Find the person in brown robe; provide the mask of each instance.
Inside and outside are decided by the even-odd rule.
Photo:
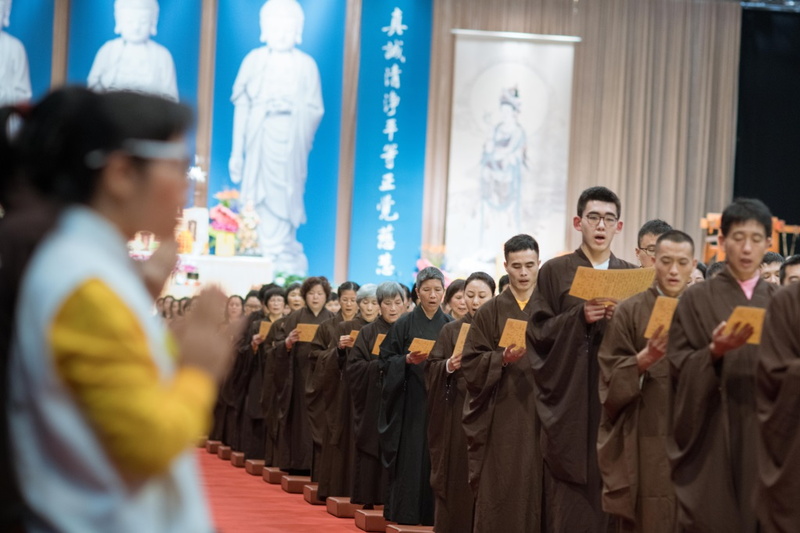
[[[620,219],[621,205],[617,195],[605,187],[591,187],[581,194],[573,224],[574,228],[582,233],[582,244],[575,252],[547,261],[539,272],[538,281],[532,298],[533,312],[528,337],[533,349],[533,366],[536,383],[537,410],[542,423],[541,443],[545,466],[545,514],[548,530],[562,532],[599,532],[608,530],[611,518],[603,512],[601,502],[602,483],[597,463],[596,442],[600,418],[598,391],[599,368],[597,354],[608,321],[614,313],[614,302],[607,299],[584,300],[568,295],[578,266],[600,269],[623,269],[637,267],[614,256],[609,249],[614,235],[623,229]]]
[[[361,329],[347,357],[345,372],[346,382],[352,401],[352,410],[355,453],[353,465],[351,503],[360,504],[369,509],[377,505],[383,505],[388,488],[387,470],[382,466],[378,424],[381,396],[381,376],[379,354],[380,345],[392,326],[405,311],[406,305],[405,298],[406,292],[398,282],[383,282],[376,288],[376,296],[380,310],[380,316],[374,321]]]
[[[308,363],[309,367],[305,386],[306,403],[308,408],[310,425],[313,442],[313,456],[311,476],[314,482],[319,482],[319,469],[321,462],[327,423],[326,406],[324,402],[321,381],[316,375],[318,361],[325,354],[336,350],[337,338],[336,330],[341,322],[353,320],[356,316],[358,311],[356,296],[359,285],[351,281],[346,281],[337,288],[338,300],[341,304],[339,312],[333,314],[331,319],[321,324],[312,342],[312,348],[308,355]]]
[[[602,410],[597,443],[598,461],[603,481],[603,510],[617,517],[618,531],[648,533],[674,533],[676,524],[676,503],[666,451],[666,438],[668,430],[669,388],[669,365],[665,355],[669,328],[662,327],[647,340],[644,336],[658,296],[678,298],[687,287],[697,262],[694,258],[694,243],[689,235],[677,230],[671,230],[661,235],[655,243],[655,283],[653,287],[618,304],[601,345],[598,358],[600,367],[599,393]]]
[[[538,533],[542,530],[542,458],[539,443],[540,423],[536,414],[534,377],[532,368],[530,342],[525,346],[498,346],[508,318],[528,322],[532,312],[531,295],[534,289],[539,263],[539,244],[529,235],[516,235],[504,244],[505,268],[509,277],[508,288],[476,312],[465,343],[460,367],[468,390],[463,408],[462,422],[467,444],[468,480],[475,496],[474,524],[471,530],[477,532],[503,532]]]
[[[309,355],[313,347],[311,340],[301,341],[298,325],[320,325],[334,316],[324,308],[330,293],[330,285],[324,277],[309,277],[302,283],[301,294],[307,306],[289,314],[285,319],[281,328],[285,333],[285,340],[276,344],[274,350],[275,366],[274,377],[276,389],[276,417],[279,425],[277,447],[277,466],[290,473],[299,474],[307,474],[311,471],[313,452],[313,443],[305,391],[305,386],[310,372]]]
[[[383,375],[379,428],[383,464],[389,471],[389,496],[384,509],[384,518],[405,525],[432,525],[434,518],[434,499],[430,484],[430,458],[427,443],[427,399],[424,380],[424,366],[430,352],[426,349],[411,349],[413,340],[418,339],[435,341],[444,325],[453,319],[440,308],[444,292],[444,277],[436,267],[428,267],[421,270],[417,276],[416,290],[420,304],[395,323],[380,348],[380,358]]]
[[[344,381],[347,356],[362,328],[376,319],[379,311],[376,295],[377,285],[367,284],[359,288],[356,297],[358,308],[358,315],[352,320],[341,322],[337,327],[335,348],[322,354],[318,361],[315,376],[317,388],[322,390],[322,399],[325,405],[326,425],[322,450],[318,490],[318,499],[324,499],[330,496],[349,497],[352,490],[352,472],[354,456],[352,402],[349,389]]]
[[[463,325],[471,326],[476,311],[494,296],[495,281],[485,272],[477,272],[470,275],[463,284],[464,300],[467,312],[462,318],[444,326],[429,357],[425,372],[428,400],[428,441],[431,459],[431,483],[435,498],[435,510],[434,529],[439,533],[453,533],[468,532],[472,530],[474,498],[468,480],[467,442],[461,420],[466,396],[466,384],[461,367],[463,350],[453,353]]]
[[[688,532],[757,532],[758,523],[751,500],[758,480],[756,464],[758,432],[755,393],[759,346],[745,343],[754,330],[750,325],[732,324],[733,332],[726,331],[727,320],[736,306],[765,308],[777,287],[759,278],[759,266],[770,241],[772,221],[768,208],[758,200],[738,199],[723,211],[719,241],[726,253],[726,268],[715,278],[689,288],[680,299],[670,328],[667,355],[671,369],[671,393],[670,434],[667,440],[667,449],[678,506],[678,525]]]
[[[800,490],[800,409],[800,326],[800,284],[794,283],[775,294],[767,308],[758,365],[756,397],[760,440],[758,451],[759,480],[757,490],[756,507],[762,530],[768,533],[778,532],[787,533],[796,531],[800,522],[800,506],[796,500]]]

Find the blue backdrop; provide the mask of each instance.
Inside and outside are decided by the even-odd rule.
[[[196,110],[199,61],[199,54],[201,19],[201,1],[159,0],[159,17],[156,34],[152,40],[166,47],[171,53],[175,64],[179,96],[181,101]],[[71,0],[67,78],[70,83],[85,85],[96,53],[104,43],[118,37],[114,32],[115,25],[113,8],[114,0]]]
[[[9,27],[4,30],[21,41],[26,49],[29,65],[33,100],[38,99],[50,89],[51,77],[54,15],[54,0],[18,0],[13,2]]]
[[[315,136],[313,148],[309,156],[305,201],[307,223],[298,229],[298,241],[302,243],[309,263],[309,275],[324,275],[332,279],[334,259],[339,151],[346,0],[298,0],[306,14],[302,42],[297,48],[313,57],[319,68],[325,112]],[[234,80],[244,57],[252,50],[264,44],[260,42],[259,12],[265,0],[227,0],[219,3],[217,35],[212,144],[208,187],[209,206],[215,205],[214,194],[227,188],[236,188],[229,178],[228,163],[231,151],[234,107],[230,100]]]
[[[423,195],[432,12],[432,0],[376,0],[363,3],[355,162],[349,277],[360,282],[395,280],[405,283],[412,281],[420,251]]]

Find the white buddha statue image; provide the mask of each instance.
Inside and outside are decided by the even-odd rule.
[[[150,39],[156,34],[159,11],[159,6],[156,0],[116,0],[114,4],[115,31],[120,37],[107,42],[102,46],[95,57],[88,79],[88,87],[99,92],[114,90],[128,90],[158,95],[174,101],[178,101],[178,94],[175,68],[172,56],[168,49]]]
[[[304,199],[308,160],[314,137],[324,111],[318,67],[314,59],[295,47],[302,42],[304,15],[302,8],[296,0],[268,0],[260,10],[261,41],[266,44],[248,53],[241,65],[234,83],[231,99],[234,105],[233,143],[229,164],[231,180],[241,186],[242,205],[252,203],[259,218],[259,246],[264,256],[272,259],[274,271],[305,275],[308,269],[307,259],[296,235],[298,227],[306,222]]]
[[[10,24],[10,16],[12,4],[12,0],[0,0],[0,106],[13,104],[29,100],[32,95],[27,55],[23,44],[16,38],[4,31]]]

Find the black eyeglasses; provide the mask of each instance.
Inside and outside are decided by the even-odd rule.
[[[656,252],[656,245],[652,245],[645,248],[643,248],[637,247],[637,249],[641,251],[646,253],[649,256],[654,257]]]
[[[608,215],[602,216],[596,213],[590,213],[584,216],[591,226],[598,226],[601,220],[605,223],[606,226],[612,226],[616,224],[618,220],[618,218],[612,215]]]

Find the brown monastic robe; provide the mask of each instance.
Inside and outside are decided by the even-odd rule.
[[[350,497],[352,489],[352,472],[354,456],[352,402],[348,388],[345,382],[345,370],[347,354],[351,349],[338,349],[338,338],[354,331],[359,331],[368,323],[358,315],[354,320],[342,322],[337,326],[333,348],[323,353],[318,360],[315,375],[315,387],[322,390],[322,399],[325,406],[326,425],[322,450],[318,491],[318,499],[324,499],[330,496]]]
[[[259,347],[260,354],[264,361],[263,381],[261,399],[261,407],[264,414],[265,440],[265,447],[264,454],[265,466],[275,466],[279,424],[277,411],[276,363],[275,351],[277,345],[284,342],[287,335],[283,328],[285,316],[274,322],[265,340]]]
[[[542,424],[542,451],[545,463],[546,520],[548,530],[572,532],[607,531],[610,517],[602,511],[601,497],[602,485],[597,460],[596,446],[600,415],[598,392],[599,369],[597,355],[606,327],[606,319],[588,325],[584,318],[584,300],[568,295],[578,266],[593,267],[591,263],[580,248],[573,253],[547,261],[541,268],[532,298],[533,307],[532,326],[528,330],[528,339],[533,348],[533,366],[536,383],[537,408]],[[612,254],[609,260],[609,269],[637,268],[631,264],[617,258]]]
[[[599,357],[600,372],[599,393],[602,410],[597,444],[599,465],[603,481],[603,510],[618,517],[619,530],[643,533],[674,533],[676,519],[676,504],[666,451],[666,439],[668,428],[669,390],[669,364],[665,356],[651,366],[640,377],[636,355],[648,345],[644,335],[659,292],[656,288],[651,288],[620,303],[609,325],[600,348]]]
[[[755,398],[755,375],[758,362],[758,346],[748,344],[727,353],[717,362],[712,361],[709,347],[714,328],[728,317],[737,305],[765,308],[777,286],[758,279],[752,299],[748,299],[732,274],[726,269],[713,279],[688,288],[678,304],[670,331],[667,356],[671,367],[671,435],[666,442],[678,504],[678,520],[682,527],[691,532],[756,532],[758,525],[752,502],[757,479],[756,462],[757,424]]]
[[[309,367],[304,387],[311,431],[313,442],[312,481],[319,482],[319,473],[327,423],[326,412],[326,406],[323,399],[323,393],[319,378],[315,377],[317,370],[317,364],[322,355],[336,349],[336,329],[343,320],[341,311],[320,325],[312,342],[311,350],[308,355],[308,363]]]
[[[379,356],[372,353],[379,335],[386,335],[392,326],[379,316],[374,322],[365,326],[361,329],[353,347],[347,355],[347,363],[345,369],[346,380],[352,401],[355,447],[351,503],[371,506],[384,504],[388,485],[387,470],[382,466],[378,425],[381,396],[381,377]]]
[[[431,484],[435,498],[434,530],[438,533],[453,533],[468,532],[472,530],[473,496],[468,480],[467,449],[466,438],[461,421],[466,394],[466,384],[461,369],[449,374],[446,367],[447,360],[452,356],[462,325],[472,323],[472,316],[467,314],[464,318],[447,324],[443,327],[434,347],[430,353],[425,371],[428,405],[428,439],[431,461]]]
[[[794,532],[800,527],[800,506],[797,501],[800,490],[800,284],[795,283],[777,292],[768,307],[757,372],[757,396],[758,420],[760,427],[760,444],[758,450],[759,483],[757,491],[757,512],[764,532]]]
[[[463,424],[468,446],[469,481],[475,495],[474,532],[503,532],[537,533],[542,530],[542,489],[543,467],[539,442],[540,422],[536,413],[534,376],[531,364],[531,347],[528,341],[528,352],[518,361],[503,367],[502,356],[504,349],[498,346],[507,318],[529,321],[532,311],[531,299],[521,310],[512,292],[506,290],[477,310],[467,337],[462,358],[462,373],[467,386],[467,395],[463,410]]]
[[[312,465],[313,445],[305,387],[310,372],[309,355],[313,347],[312,343],[298,341],[288,351],[284,342],[280,342],[275,345],[275,374],[277,419],[279,423],[277,466],[284,470],[299,471],[310,471]],[[323,308],[316,317],[311,310],[305,307],[287,315],[283,325],[286,337],[300,324],[321,324],[333,317],[333,313]]]
[[[263,459],[265,448],[265,438],[264,413],[261,405],[264,374],[264,358],[260,345],[254,350],[247,351],[246,365],[243,378],[244,394],[239,420],[240,434],[240,449],[247,459]],[[269,321],[269,316],[261,313],[260,317],[250,322],[248,335],[250,339],[259,332],[261,321]]]

